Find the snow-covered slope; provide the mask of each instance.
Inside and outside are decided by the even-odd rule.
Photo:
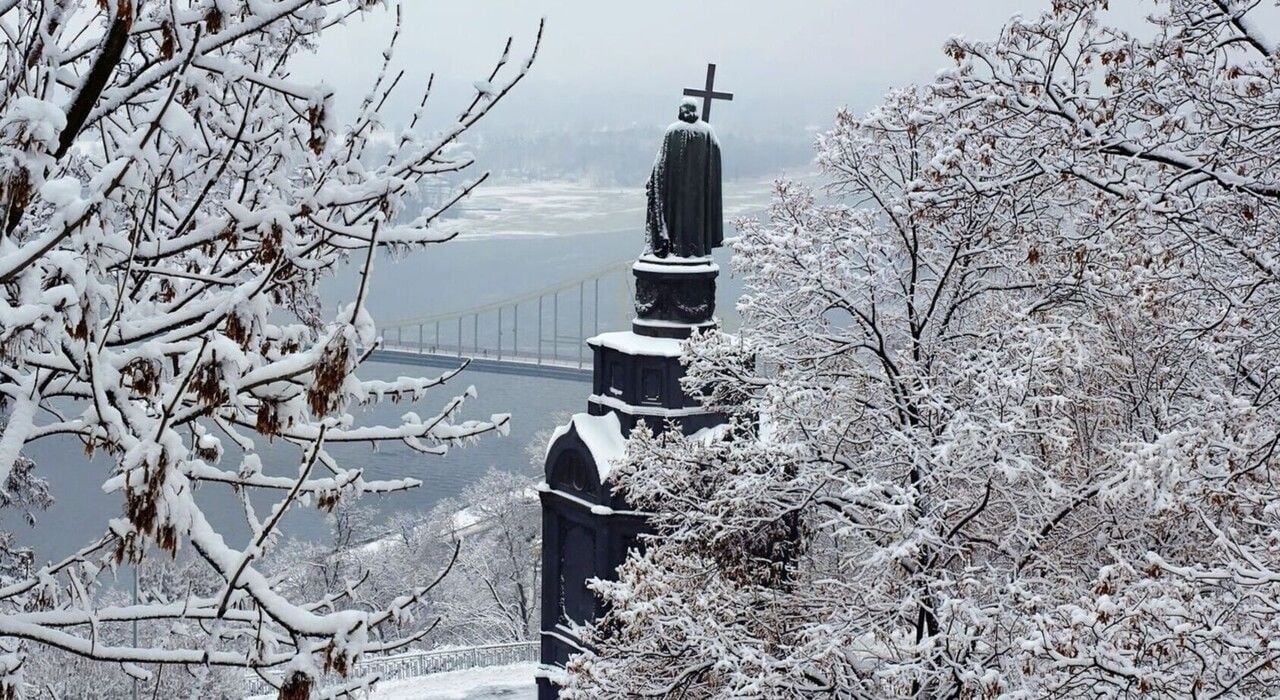
[[[536,697],[536,663],[519,663],[513,664],[452,671],[382,682],[366,697],[370,700],[532,700]],[[275,696],[252,696],[247,700],[268,700]]]

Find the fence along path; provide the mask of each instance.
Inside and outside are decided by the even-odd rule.
[[[539,644],[535,641],[458,648],[407,652],[391,655],[365,658],[356,663],[355,674],[376,676],[381,681],[386,681],[417,677],[431,674],[520,663],[536,663],[539,659]],[[245,696],[272,695],[277,691],[254,674],[247,677]]]

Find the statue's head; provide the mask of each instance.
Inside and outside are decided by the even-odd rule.
[[[685,98],[682,102],[679,108],[678,118],[682,121],[689,123],[697,122],[699,118],[698,111],[697,102],[691,98]]]

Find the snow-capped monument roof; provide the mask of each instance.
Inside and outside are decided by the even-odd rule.
[[[603,485],[609,478],[613,465],[625,455],[626,439],[622,432],[621,425],[616,414],[612,412],[599,416],[594,416],[584,412],[574,414],[568,423],[557,428],[553,433],[548,443],[548,454],[552,445],[573,428],[588,450],[596,465],[599,478]]]

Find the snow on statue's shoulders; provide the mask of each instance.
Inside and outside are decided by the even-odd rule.
[[[700,119],[695,122],[691,123],[679,120],[675,121],[667,127],[666,132],[671,133],[677,131],[683,131],[701,134],[708,136],[712,141],[718,145],[718,139],[714,129],[705,121]]]

